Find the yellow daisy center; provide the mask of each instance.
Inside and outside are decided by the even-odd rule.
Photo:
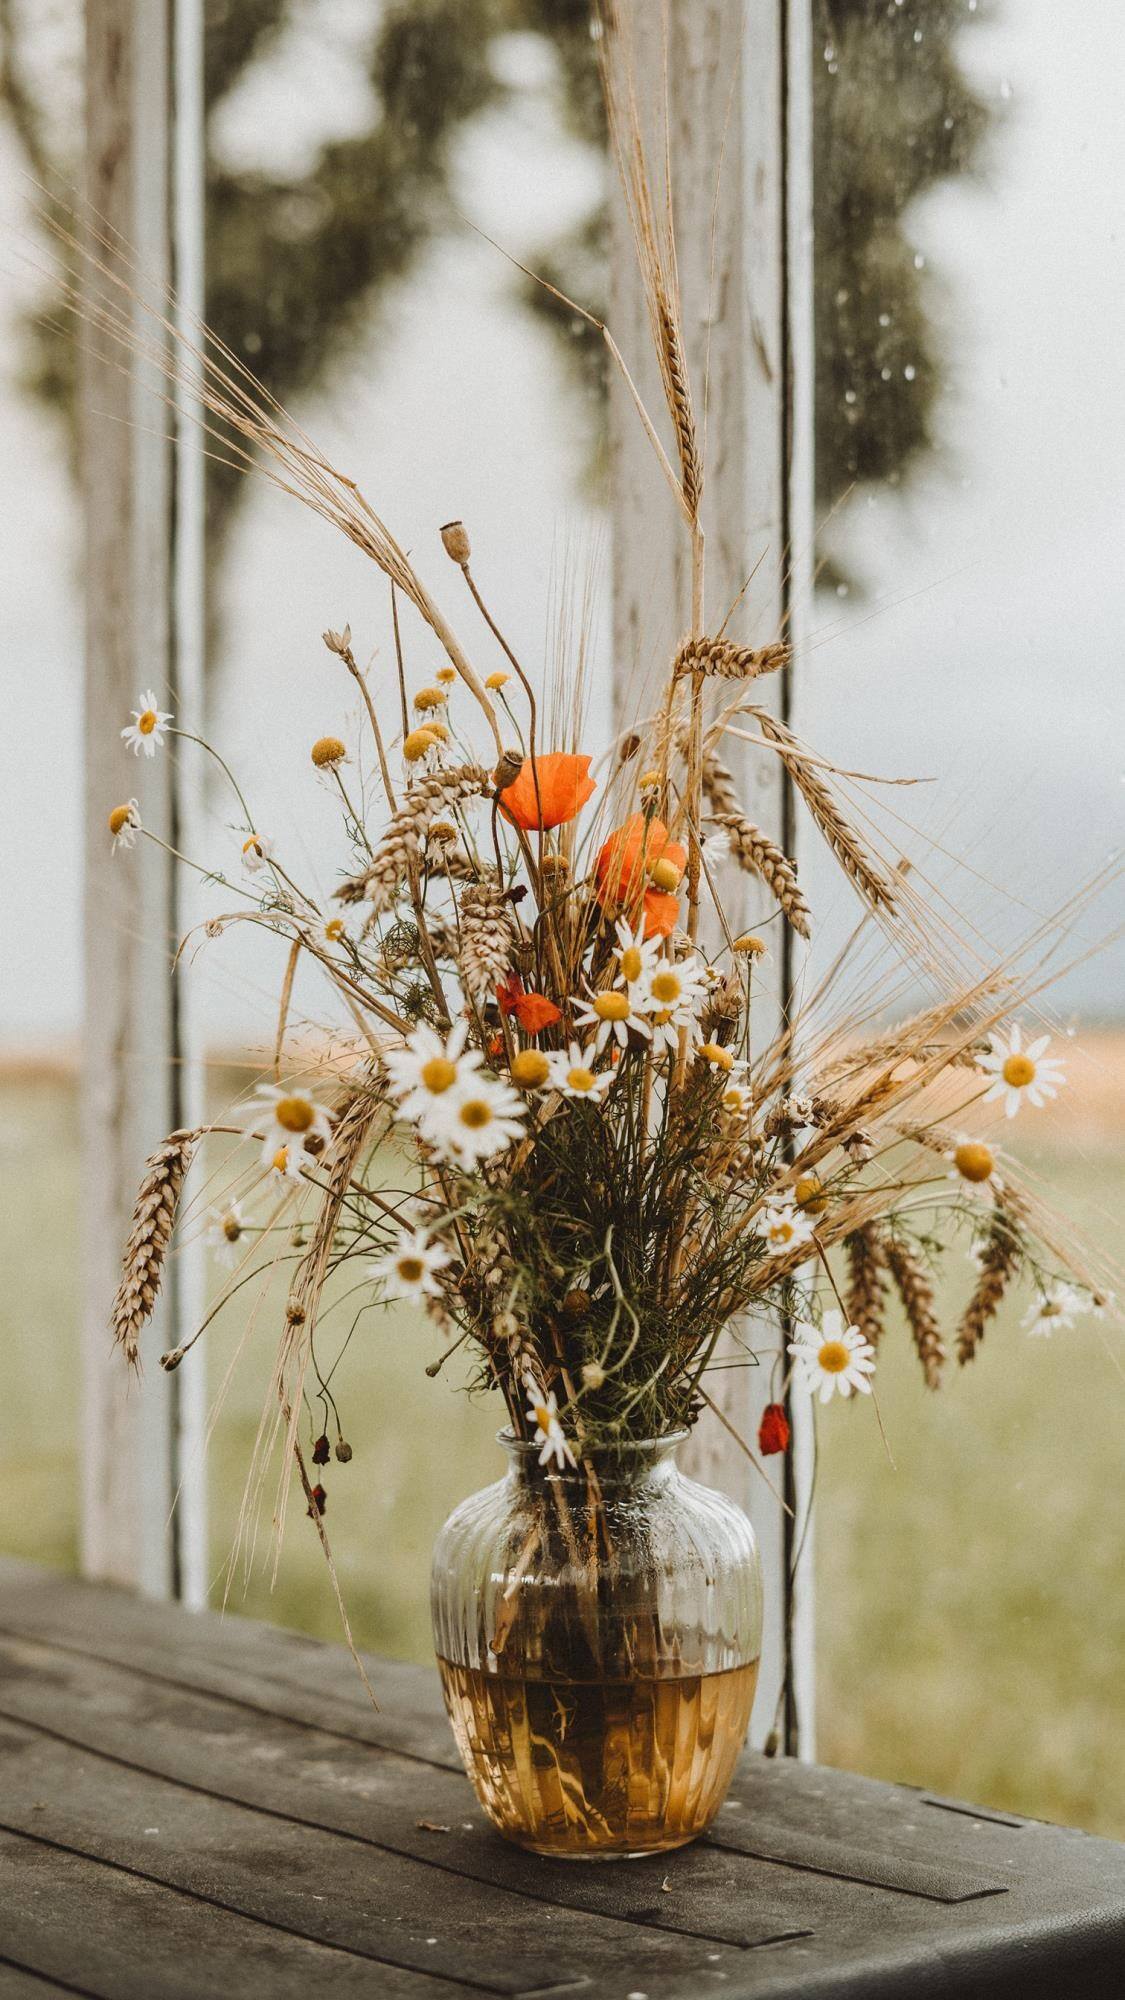
[[[457,677],[456,670],[451,666],[444,666],[437,669],[435,675],[436,681],[446,686],[455,682]]]
[[[827,1340],[820,1346],[817,1357],[819,1365],[824,1372],[831,1375],[837,1375],[845,1372],[849,1364],[850,1356],[849,1350],[843,1340]]]
[[[762,955],[766,949],[764,942],[759,936],[752,934],[746,934],[736,939],[733,947],[735,952],[753,956]]]
[[[248,854],[252,852],[261,856],[263,851],[257,836],[252,834],[243,844],[242,851],[244,855]]]
[[[723,1107],[727,1110],[732,1112],[741,1110],[745,1101],[745,1094],[739,1087],[732,1087],[723,1093],[722,1100]]]
[[[534,1414],[538,1428],[545,1434],[549,1432],[552,1420],[551,1410],[547,1406],[537,1402],[534,1406]]]
[[[639,778],[639,787],[643,790],[657,788],[661,783],[661,776],[658,769],[653,768],[646,771]]]
[[[412,731],[407,735],[403,744],[403,756],[408,763],[420,761],[434,745],[437,739],[433,731],[426,726]]]
[[[431,716],[425,727],[428,734],[436,741],[444,744],[450,740],[450,732],[445,723]]]
[[[232,1214],[228,1214],[222,1218],[221,1227],[224,1238],[231,1243],[238,1242],[242,1232],[242,1226],[237,1217]]]
[[[396,1273],[402,1281],[408,1283],[416,1283],[424,1276],[425,1266],[423,1260],[415,1254],[405,1254],[396,1261]]]
[[[827,1197],[819,1177],[815,1173],[799,1177],[795,1185],[794,1194],[797,1205],[804,1210],[814,1213],[822,1212],[827,1205]]]
[[[283,1145],[277,1149],[272,1159],[271,1168],[279,1173],[284,1173],[287,1169],[289,1154],[288,1146]]]
[[[584,1066],[576,1066],[569,1070],[567,1076],[568,1087],[575,1092],[587,1093],[595,1089],[595,1078],[593,1072]]]
[[[437,1056],[430,1059],[423,1065],[420,1074],[420,1079],[425,1089],[433,1094],[442,1094],[453,1085],[457,1077],[456,1065],[444,1056]]]
[[[643,957],[641,951],[636,947],[628,947],[621,953],[619,962],[621,974],[626,980],[632,983],[640,978],[643,968]]]
[[[774,1221],[770,1230],[771,1239],[775,1242],[786,1246],[794,1236],[793,1224],[786,1218],[781,1218]]]
[[[714,1043],[705,1043],[700,1045],[698,1052],[708,1063],[721,1070],[728,1071],[733,1067],[734,1058],[732,1052]]]
[[[414,706],[416,710],[424,712],[436,709],[444,705],[447,700],[447,696],[443,688],[439,686],[430,686],[419,691],[414,698]]]
[[[501,690],[507,683],[510,677],[507,673],[499,670],[489,675],[485,682],[485,686],[488,690],[496,692]]]
[[[476,1130],[485,1128],[492,1122],[494,1115],[491,1105],[483,1098],[466,1100],[460,1108],[458,1115],[460,1122],[469,1129]]]
[[[108,824],[110,832],[115,836],[121,832],[131,821],[132,814],[130,806],[122,805],[113,809],[108,816]]]
[[[153,733],[157,726],[158,718],[156,711],[147,709],[138,715],[137,728],[140,734],[147,736]]]
[[[600,1021],[613,1023],[627,1020],[630,1012],[630,1004],[626,995],[611,990],[597,993],[593,1001],[593,1012]]]
[[[1002,1074],[1004,1082],[1017,1089],[1025,1087],[1033,1081],[1036,1074],[1036,1065],[1025,1053],[1009,1054],[1003,1065]]]
[[[651,985],[651,996],[665,1006],[671,1006],[680,998],[683,990],[682,982],[676,973],[670,970],[655,973]]]
[[[963,1178],[972,1183],[981,1183],[988,1179],[994,1169],[994,1157],[988,1146],[978,1142],[963,1142],[956,1147],[954,1154],[954,1165]]]
[[[288,1096],[278,1100],[273,1111],[277,1122],[284,1130],[296,1134],[307,1132],[315,1121],[315,1109],[308,1099],[298,1096]]]
[[[344,934],[345,926],[343,918],[333,918],[325,925],[325,939],[330,942],[337,942]]]
[[[312,762],[319,768],[326,768],[344,760],[346,756],[346,746],[342,740],[334,736],[326,736],[316,740],[310,752]]]
[[[650,870],[651,881],[656,888],[666,893],[674,891],[678,885],[682,871],[672,859],[663,858],[656,861]]]

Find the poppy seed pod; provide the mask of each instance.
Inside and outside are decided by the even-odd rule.
[[[462,567],[468,564],[471,554],[471,547],[468,535],[463,523],[459,519],[443,525],[440,530],[443,546],[450,559]]]

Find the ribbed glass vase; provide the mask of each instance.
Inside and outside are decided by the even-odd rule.
[[[507,1838],[544,1855],[594,1858],[659,1851],[685,1844],[705,1830],[722,1802],[746,1733],[757,1679],[762,1617],[759,1561],[751,1524],[730,1500],[682,1476],[673,1456],[685,1433],[590,1454],[577,1471],[540,1468],[536,1447],[500,1433],[509,1461],[506,1477],[467,1500],[450,1515],[435,1544],[432,1577],[434,1639],[448,1711],[467,1772],[489,1817]]]

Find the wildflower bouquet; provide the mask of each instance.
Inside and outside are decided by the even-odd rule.
[[[211,333],[161,353],[174,380],[201,400],[220,454],[255,468],[344,533],[390,581],[389,645],[374,669],[362,667],[348,626],[323,638],[357,700],[358,728],[311,745],[311,773],[340,803],[338,882],[328,903],[308,890],[282,834],[267,835],[230,774],[232,869],[208,875],[217,893],[208,939],[249,921],[278,940],[279,1011],[274,1072],[237,1120],[173,1134],[148,1161],[112,1322],[130,1363],[156,1298],[185,1173],[200,1142],[216,1132],[237,1140],[217,1234],[234,1261],[227,1292],[270,1254],[293,1263],[259,1458],[279,1444],[321,1530],[330,1413],[338,1407],[317,1342],[325,1282],[344,1272],[364,1305],[419,1300],[451,1349],[467,1341],[514,1434],[561,1472],[613,1443],[662,1437],[694,1422],[710,1400],[709,1372],[723,1328],[738,1321],[745,1362],[766,1361],[773,1390],[758,1442],[763,1454],[786,1447],[789,1380],[821,1397],[869,1395],[889,1297],[901,1300],[927,1388],[938,1388],[950,1351],[935,1310],[934,1263],[959,1231],[977,1260],[952,1340],[959,1364],[971,1362],[1008,1288],[1024,1277],[1044,1322],[1101,1304],[1101,1292],[1009,1161],[977,1128],[980,1108],[1041,1106],[1063,1079],[1045,1040],[1013,1019],[1043,985],[1040,973],[981,963],[943,929],[908,868],[861,835],[842,801],[847,780],[762,699],[762,685],[790,666],[784,634],[759,647],[736,642],[707,600],[700,439],[684,352],[672,227],[652,201],[634,111],[610,95],[667,407],[662,429],[634,394],[659,473],[673,489],[691,558],[691,620],[653,707],[597,761],[581,744],[581,662],[551,719],[477,585],[465,526],[448,522],[439,536],[504,667],[482,671],[379,515]],[[820,981],[795,986],[779,1024],[763,964],[784,930],[806,940],[812,921],[793,860],[746,813],[732,752],[777,762],[862,906],[853,942]],[[929,1003],[888,1028],[875,1000],[840,1006],[852,958],[881,931],[902,969],[882,1000],[924,985]],[[285,1030],[297,968],[314,967],[333,999],[336,1028],[288,1074]],[[132,294],[101,264],[102,296],[82,308],[103,335],[135,347]],[[182,731],[147,691],[122,736],[147,758]],[[729,920],[735,874],[754,879],[771,912],[756,935]],[[115,845],[152,837],[132,799],[109,815]],[[336,1458],[351,1456],[337,1421]]]

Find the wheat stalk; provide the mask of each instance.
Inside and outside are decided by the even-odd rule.
[[[1022,1253],[1022,1238],[1019,1226],[1020,1203],[1012,1190],[1006,1188],[997,1198],[982,1251],[979,1277],[958,1329],[957,1356],[960,1366],[973,1360],[988,1323],[996,1314],[1011,1279],[1018,1269]]]
[[[938,1388],[945,1357],[945,1349],[934,1307],[935,1299],[933,1287],[923,1265],[900,1240],[888,1236],[885,1245],[886,1260],[909,1323],[927,1386],[932,1389]]]
[[[791,660],[791,647],[781,642],[755,649],[739,645],[727,638],[687,637],[680,645],[673,666],[673,680],[698,672],[713,677],[742,680],[757,678],[783,668]]]
[[[731,853],[742,869],[759,877],[771,891],[794,931],[806,940],[810,935],[811,912],[798,886],[795,865],[767,835],[741,814],[726,813],[715,816],[715,824],[726,833]]]
[[[496,886],[478,883],[463,889],[459,905],[461,932],[460,970],[463,982],[472,999],[479,1005],[492,998],[510,969],[515,932],[504,892]]]
[[[121,1279],[111,1312],[111,1330],[129,1365],[138,1366],[139,1335],[152,1315],[161,1286],[163,1269],[170,1243],[183,1184],[201,1134],[201,1127],[174,1131],[147,1160],[135,1203],[132,1226],[123,1254]]]
[[[362,873],[346,879],[333,893],[346,904],[368,899],[376,915],[390,906],[413,861],[419,858],[423,842],[432,820],[469,797],[480,796],[492,790],[492,775],[480,766],[464,765],[419,780],[401,809],[394,815],[368,867]]]
[[[884,1329],[887,1297],[887,1262],[885,1246],[875,1224],[865,1224],[847,1236],[844,1244],[848,1270],[848,1282],[845,1300],[848,1319],[873,1347],[877,1346]]]

